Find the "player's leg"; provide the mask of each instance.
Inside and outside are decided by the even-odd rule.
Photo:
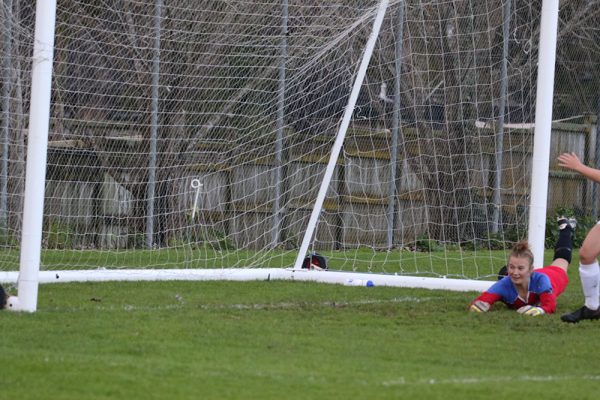
[[[580,259],[580,273],[586,306],[591,309],[598,309],[600,298],[599,287],[600,273],[600,269],[597,258],[600,254],[600,224],[596,224],[587,235],[583,243],[579,253]]]
[[[585,319],[600,319],[600,294],[599,290],[600,272],[600,267],[596,258],[600,255],[600,224],[596,224],[588,233],[580,249],[580,266],[579,270],[585,302],[584,306],[572,313],[561,316],[562,321],[575,323]]]
[[[557,219],[559,234],[558,239],[555,245],[555,250],[553,260],[551,265],[558,267],[566,271],[567,270],[572,258],[573,238],[576,225],[576,220],[573,218],[569,218],[562,216]],[[504,266],[498,271],[498,281],[508,275],[507,268],[508,267]]]
[[[562,268],[566,272],[570,263],[572,258],[573,238],[576,225],[576,220],[573,218],[559,217],[557,221],[559,232],[558,238],[554,248],[554,257],[551,265]]]

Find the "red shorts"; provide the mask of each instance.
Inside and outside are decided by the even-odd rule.
[[[553,291],[557,298],[565,289],[568,283],[568,278],[567,274],[564,269],[554,266],[548,266],[534,271],[542,273],[549,277],[553,290]]]

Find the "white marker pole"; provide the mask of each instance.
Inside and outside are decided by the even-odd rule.
[[[195,197],[194,202],[192,213],[192,221],[194,221],[195,215],[197,209],[197,205],[200,191],[203,185],[200,181],[199,179],[194,179],[191,181],[191,185],[192,189],[196,189]]]

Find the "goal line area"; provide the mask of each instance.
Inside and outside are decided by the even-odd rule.
[[[537,261],[543,259],[553,90],[536,84],[553,78],[557,9],[544,14],[541,4],[518,0],[456,1],[353,0],[175,1],[35,2],[15,1],[0,14],[2,106],[0,170],[0,279],[17,280],[21,308],[33,312],[37,305],[37,283],[97,280],[280,279],[348,283],[481,291],[494,280],[514,242],[529,238]],[[306,255],[323,254],[329,266],[327,272],[302,267]]]
[[[279,279],[302,280],[342,284],[366,285],[369,280],[376,286],[422,287],[460,290],[487,286],[495,279],[498,271],[506,262],[506,250],[484,251],[466,251],[455,247],[451,249],[438,246],[434,248],[395,249],[388,251],[378,251],[366,248],[317,252],[324,260],[325,265],[319,265],[309,268],[294,269],[294,260],[298,250],[272,250],[264,252],[230,249],[193,249],[188,246],[168,249],[140,250],[127,249],[102,251],[85,249],[81,250],[42,250],[39,283],[106,281],[124,280],[129,281],[190,280],[275,280]],[[13,283],[18,281],[19,269],[8,270],[4,268],[0,273],[0,282]],[[12,251],[12,258],[16,260],[19,254]],[[10,254],[5,252],[1,255],[8,260]]]
[[[131,281],[201,281],[222,280],[226,281],[279,280],[302,281],[336,284],[342,284],[350,286],[387,286],[409,288],[417,288],[460,291],[484,291],[494,282],[446,278],[416,277],[400,275],[392,275],[339,271],[314,271],[274,268],[269,269],[206,269],[196,270],[192,269],[140,270],[74,270],[40,271],[39,278],[39,284],[56,283],[80,282]],[[17,282],[18,272],[0,272],[0,282]]]
[[[38,278],[40,284],[77,282],[142,281],[209,281],[213,280],[228,281],[246,281],[261,280],[266,281],[277,280],[298,281],[371,287],[380,286],[387,286],[403,288],[415,288],[458,291],[473,291],[480,292],[486,290],[494,282],[444,278],[418,277],[399,275],[391,275],[338,271],[323,271],[274,268],[266,269],[199,269],[127,270],[81,270],[41,271]],[[17,282],[18,272],[0,272],[0,282]],[[9,307],[16,307],[15,303],[10,303]]]

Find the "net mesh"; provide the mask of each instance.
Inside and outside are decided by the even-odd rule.
[[[68,1],[58,1],[55,43],[41,269],[96,268],[157,268],[290,267],[296,257],[364,50],[379,2],[364,0],[322,2],[309,0],[217,1]],[[332,269],[478,278],[493,274],[504,261],[503,249],[526,234],[532,131],[514,123],[533,123],[539,4],[532,2],[489,0],[431,1],[390,1],[310,249],[326,255]],[[3,149],[2,270],[17,270],[22,211],[35,8],[28,1],[4,1],[0,33],[4,48],[0,77],[3,91]]]

